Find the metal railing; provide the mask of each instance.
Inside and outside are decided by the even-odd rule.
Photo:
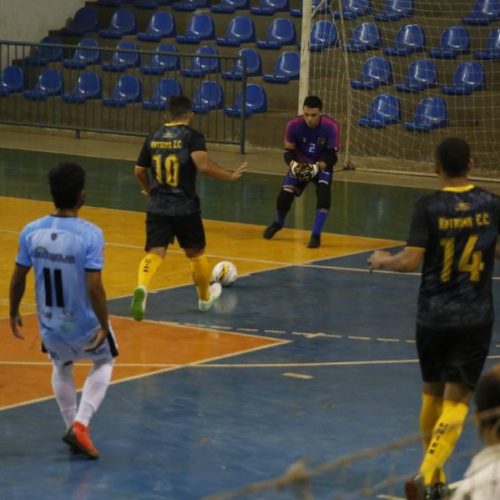
[[[194,104],[202,82],[215,82],[207,85],[220,90],[223,99],[211,109],[201,109],[194,106],[195,114],[193,126],[202,132],[208,142],[232,144],[238,145],[243,154],[245,146],[245,113],[233,117],[226,114],[224,108],[233,105],[238,97],[242,98],[241,108],[245,110],[246,67],[244,59],[239,57],[205,54],[200,55],[193,52],[162,52],[146,50],[103,47],[83,48],[77,45],[42,43],[33,43],[0,40],[0,66],[4,76],[6,67],[14,65],[22,69],[22,85],[17,91],[0,93],[0,123],[74,130],[77,136],[84,131],[143,136],[159,127],[164,121],[165,109],[145,109],[144,101],[150,101],[161,80],[172,79],[180,85],[182,94],[190,97]],[[138,78],[140,92],[133,101],[123,105],[110,104],[120,79],[125,76]],[[87,71],[96,75],[101,84],[101,92],[91,98],[85,98],[77,86],[78,78]],[[159,74],[144,73],[144,67],[150,65],[157,56],[178,58],[178,65]],[[78,49],[96,53],[98,61],[81,68],[70,67],[63,61],[72,59]],[[106,64],[112,61],[118,51],[126,59],[138,61],[123,69],[105,70]],[[32,91],[40,86],[41,75],[50,69],[47,79],[54,87],[46,98]],[[203,66],[216,68],[208,72],[200,72],[199,76],[188,76],[186,70],[191,68],[196,57]],[[237,62],[241,68],[241,80],[230,80],[222,78],[222,71],[232,71]],[[57,78],[62,84],[57,88]],[[72,102],[70,95],[76,96]]]

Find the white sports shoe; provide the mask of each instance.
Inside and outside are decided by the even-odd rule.
[[[205,301],[200,299],[198,304],[199,310],[205,312],[209,310],[219,298],[222,292],[222,287],[220,283],[217,282],[210,285],[209,292],[209,298]]]

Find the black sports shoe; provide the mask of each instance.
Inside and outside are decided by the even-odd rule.
[[[450,499],[452,493],[450,488],[447,484],[443,483],[437,483],[428,488],[428,495],[431,500],[441,500]]]
[[[311,234],[309,241],[307,245],[308,248],[319,248],[321,244],[321,236],[319,235]]]
[[[263,237],[266,239],[271,239],[277,232],[281,230],[283,226],[282,226],[275,222],[274,222],[266,228],[263,233]]]

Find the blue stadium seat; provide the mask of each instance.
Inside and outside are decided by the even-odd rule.
[[[374,14],[374,19],[378,21],[384,22],[397,21],[402,19],[406,17],[410,17],[414,14],[413,0],[385,0],[384,5],[383,11]]]
[[[23,62],[28,65],[47,66],[51,62],[61,61],[63,57],[63,50],[62,46],[57,46],[39,45],[34,48],[33,54],[23,59]],[[60,45],[61,41],[59,37],[55,36],[45,36],[40,42],[40,44],[49,44]]]
[[[262,65],[260,53],[256,49],[250,48],[244,48],[239,51],[238,55],[245,60],[246,66],[247,76],[257,76],[262,75]],[[228,80],[235,80],[239,81],[242,80],[243,70],[241,59],[238,59],[230,70],[222,71],[221,74],[222,78]]]
[[[466,54],[470,52],[470,39],[468,31],[462,26],[452,26],[443,30],[441,34],[439,47],[431,49],[429,52],[429,56],[433,58],[446,59],[454,59],[460,54]]]
[[[215,13],[231,14],[238,10],[245,10],[249,9],[249,0],[221,0],[220,4],[212,5],[211,11]]]
[[[142,108],[149,110],[165,110],[167,107],[168,101],[170,97],[182,95],[182,89],[181,85],[177,80],[170,78],[166,78],[159,81],[155,87],[152,96],[150,100],[144,100],[142,104]]]
[[[138,78],[132,75],[124,75],[119,78],[114,87],[110,97],[103,97],[102,101],[103,105],[109,106],[120,107],[126,106],[127,104],[142,101],[142,85]]]
[[[78,44],[78,48],[74,52],[72,57],[68,59],[64,59],[62,63],[64,67],[82,69],[89,65],[101,63],[101,52],[97,40],[90,38],[82,38]]]
[[[289,11],[289,0],[259,0],[259,5],[250,8],[251,14],[256,15],[272,15],[277,12],[283,12]]]
[[[140,64],[140,56],[138,52],[139,48],[135,42],[127,41],[126,40],[118,43],[115,50],[112,54],[111,59],[102,63],[101,67],[103,71],[122,72],[129,68],[138,67]]]
[[[314,14],[318,14],[327,13],[332,14],[330,2],[326,0],[312,0],[312,10]],[[290,8],[290,13],[292,17],[302,17],[302,6],[297,8]]]
[[[489,34],[485,43],[485,49],[474,52],[474,58],[482,60],[500,60],[500,28],[496,28],[491,30]]]
[[[345,49],[349,52],[363,52],[369,50],[380,48],[381,40],[380,31],[377,25],[371,22],[366,22],[356,26],[352,35],[349,41],[345,46]]]
[[[33,100],[45,100],[51,96],[61,95],[63,91],[63,81],[60,72],[54,69],[46,69],[39,75],[35,86],[33,89],[25,90],[23,94],[25,98]]]
[[[358,119],[358,125],[363,127],[378,128],[382,128],[390,124],[398,123],[400,120],[400,106],[399,99],[395,96],[391,94],[380,94],[374,98],[368,111],[368,114],[363,116]]]
[[[256,42],[257,48],[268,49],[279,49],[285,45],[296,45],[297,42],[295,26],[289,18],[275,18],[268,28],[265,40],[261,40]]]
[[[222,87],[218,82],[206,80],[204,81],[196,88],[192,102],[192,111],[197,114],[206,114],[211,110],[222,109],[224,104],[224,95]]]
[[[126,35],[132,34],[136,34],[137,30],[136,20],[134,14],[131,10],[124,9],[120,9],[114,13],[111,19],[109,27],[107,29],[99,30],[99,36],[103,38],[112,38],[119,39]]]
[[[137,33],[137,39],[145,41],[159,41],[163,38],[176,37],[176,22],[172,15],[168,12],[159,10],[153,14],[145,31]]]
[[[413,53],[425,50],[424,49],[425,43],[425,37],[423,28],[418,24],[407,24],[409,25],[402,26],[396,35],[394,46],[385,48],[384,50],[384,54],[394,56],[407,56]]]
[[[172,3],[173,10],[180,11],[185,11],[192,12],[200,8],[210,8],[210,0],[182,0],[177,2]]]
[[[150,64],[143,64],[140,68],[142,73],[147,74],[162,74],[168,71],[180,70],[180,57],[177,55],[178,51],[176,46],[172,44],[160,44],[155,50],[156,53],[152,56]]]
[[[267,112],[267,98],[265,90],[262,86],[258,84],[251,83],[246,85],[245,90],[245,108],[243,112],[243,92],[238,93],[232,106],[229,106],[224,109],[225,115],[232,117],[241,117],[244,111],[245,116],[249,117],[256,113]]]
[[[403,92],[420,92],[428,88],[432,88],[437,86],[438,77],[437,76],[437,69],[435,64],[432,60],[426,59],[418,59],[411,62],[408,68],[403,82],[395,85],[396,90]]]
[[[485,89],[485,77],[484,70],[480,62],[474,61],[470,61],[458,64],[455,70],[453,78],[453,83],[442,87],[443,93],[449,95],[466,95],[470,94],[474,91]]]
[[[12,93],[19,92],[23,90],[24,86],[24,73],[22,67],[15,65],[11,65],[6,67],[1,71],[0,76],[0,96],[6,96]]]
[[[78,36],[82,36],[88,33],[97,31],[98,25],[98,14],[96,8],[90,6],[86,6],[79,9],[76,13],[69,26],[62,29],[62,35]]]
[[[243,43],[255,42],[255,28],[253,20],[250,16],[236,16],[228,23],[224,37],[217,37],[216,41],[217,45],[224,46],[238,46]]]
[[[375,89],[382,85],[389,85],[392,81],[392,68],[390,62],[385,58],[378,56],[374,56],[367,59],[364,63],[360,75],[358,79],[351,80],[351,87],[356,90],[365,89]]]
[[[275,63],[273,74],[264,74],[263,80],[269,83],[281,83],[286,84],[291,80],[295,80],[299,79],[300,69],[300,53],[295,51],[283,51],[278,57]]]
[[[412,121],[405,121],[404,125],[406,129],[411,131],[426,132],[438,128],[445,127],[448,121],[446,104],[445,100],[439,97],[427,97],[420,101],[417,106],[414,118]]]
[[[463,18],[463,23],[469,25],[487,25],[494,21],[500,19],[500,0],[476,0],[476,1],[470,13]]]
[[[92,72],[85,72],[80,74],[74,87],[70,92],[62,95],[62,101],[69,103],[85,103],[87,100],[92,99],[100,98],[102,90],[102,82],[100,76]]]
[[[326,48],[334,46],[337,44],[337,30],[335,25],[330,20],[319,20],[314,22],[311,30],[310,43],[310,51],[314,52],[318,52]]]
[[[336,11],[333,12],[334,19],[338,19],[342,18],[348,20],[353,20],[359,17],[364,16],[370,13],[370,0],[345,0],[343,4],[342,12]]]
[[[157,9],[159,5],[159,3],[155,0],[133,0],[134,7],[141,9]]]
[[[199,78],[204,76],[209,73],[220,72],[220,59],[216,57],[206,57],[209,56],[218,56],[219,53],[216,47],[206,45],[197,49],[196,54],[191,61],[191,66],[188,68],[181,69],[181,75],[187,77],[194,77]]]
[[[209,14],[203,13],[197,13],[192,15],[186,28],[185,34],[176,36],[176,40],[178,43],[197,44],[204,40],[215,39],[215,27],[213,18]]]

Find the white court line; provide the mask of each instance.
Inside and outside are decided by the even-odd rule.
[[[110,385],[115,385],[135,380],[141,379],[184,368],[195,368],[200,366],[201,364],[213,361],[217,361],[231,357],[250,353],[269,348],[290,343],[292,341],[284,340],[279,340],[268,338],[274,341],[272,344],[252,348],[234,352],[221,356],[217,356],[190,363],[179,365],[171,365],[150,373],[132,376],[111,382]],[[0,412],[5,410],[22,407],[31,404],[54,399],[54,396],[46,396],[48,397],[39,398],[11,405],[0,407]],[[117,368],[121,365],[117,364]]]

